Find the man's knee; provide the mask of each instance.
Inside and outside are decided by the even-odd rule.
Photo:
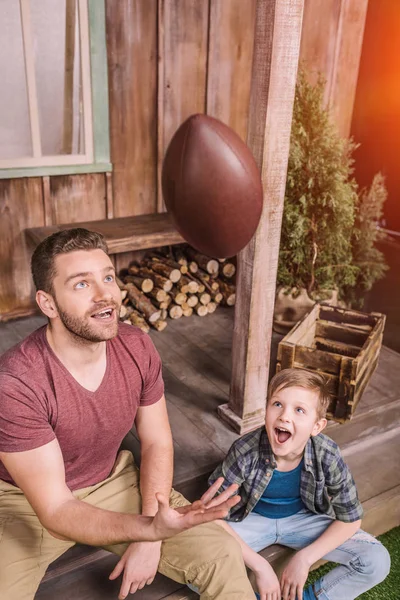
[[[192,584],[203,594],[203,598],[213,598],[234,600],[238,599],[242,600],[254,597],[243,560],[240,545],[231,535],[215,523],[195,527],[189,531],[169,539],[163,545],[162,554],[159,569],[163,574],[175,580],[183,583]]]

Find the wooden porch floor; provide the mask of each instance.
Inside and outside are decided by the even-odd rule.
[[[175,447],[175,470],[174,485],[189,497],[195,497],[204,486],[208,474],[225,455],[230,445],[238,436],[216,416],[216,409],[219,404],[227,401],[229,392],[233,310],[220,308],[217,312],[204,318],[194,317],[169,322],[166,330],[162,333],[152,332],[152,338],[162,357],[168,407]],[[346,425],[330,424],[327,433],[339,443],[354,475],[367,515],[363,527],[377,534],[400,523],[399,499],[400,495],[400,472],[397,467],[400,454],[400,354],[383,346],[378,367],[357,409],[354,419]],[[104,554],[93,563],[89,555],[86,565],[69,572],[63,557],[54,564],[36,596],[36,600],[68,600],[101,600],[118,598],[119,582],[110,582],[107,577],[116,561],[115,556]],[[0,325],[0,353],[19,341],[46,321],[41,316]],[[180,585],[159,576],[151,587],[134,595],[137,600],[181,599],[186,597]],[[138,455],[138,443],[133,431],[125,442]],[[272,355],[276,357],[276,349],[280,336],[274,334]]]

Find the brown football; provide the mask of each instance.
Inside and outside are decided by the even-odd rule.
[[[260,219],[263,199],[261,177],[253,156],[247,146],[233,130],[215,118],[200,113],[188,118],[175,133],[169,145],[164,159],[162,171],[162,187],[165,204],[177,229],[186,241],[196,249],[209,256],[221,258],[233,256],[246,246],[255,232]]]

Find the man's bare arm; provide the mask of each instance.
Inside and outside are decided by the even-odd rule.
[[[35,512],[44,527],[57,536],[91,545],[102,545],[138,539],[147,539],[150,533],[151,520],[141,516],[134,517],[97,508],[79,500],[75,499],[65,482],[65,472],[62,454],[57,439],[34,450],[15,453],[0,453],[0,458],[18,486],[22,489]]]
[[[16,483],[23,491],[43,526],[55,536],[95,546],[111,545],[116,543],[138,541],[153,541],[165,539],[196,525],[226,516],[228,510],[238,501],[233,498],[226,500],[217,506],[213,505],[208,510],[194,508],[182,514],[168,507],[168,499],[162,495],[158,496],[158,511],[156,517],[118,513],[94,507],[82,501],[75,499],[65,482],[65,474],[62,454],[57,439],[36,449],[17,453],[0,453],[0,459]]]
[[[150,406],[139,408],[135,422],[141,448],[140,485],[142,500],[142,515],[154,516],[158,509],[155,493],[160,492],[168,498],[171,490],[173,471],[173,445],[164,395],[158,402]]]

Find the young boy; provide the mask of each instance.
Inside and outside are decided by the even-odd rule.
[[[224,521],[219,523],[237,538],[241,545],[245,563],[254,572],[261,600],[352,600],[385,579],[390,569],[390,558],[386,549],[373,537],[360,529],[362,510],[353,478],[335,442],[321,433],[327,423],[326,412],[331,400],[327,382],[321,374],[303,369],[286,369],[276,374],[270,382],[264,427],[245,435],[234,443],[223,463],[212,474],[208,483],[214,482],[218,477],[224,477],[224,488],[231,484],[238,484],[241,501],[232,509],[229,517],[230,525]],[[257,552],[273,544],[281,544],[297,551],[286,566],[279,581],[271,566]],[[321,558],[339,563],[332,571],[304,590],[310,567]]]

